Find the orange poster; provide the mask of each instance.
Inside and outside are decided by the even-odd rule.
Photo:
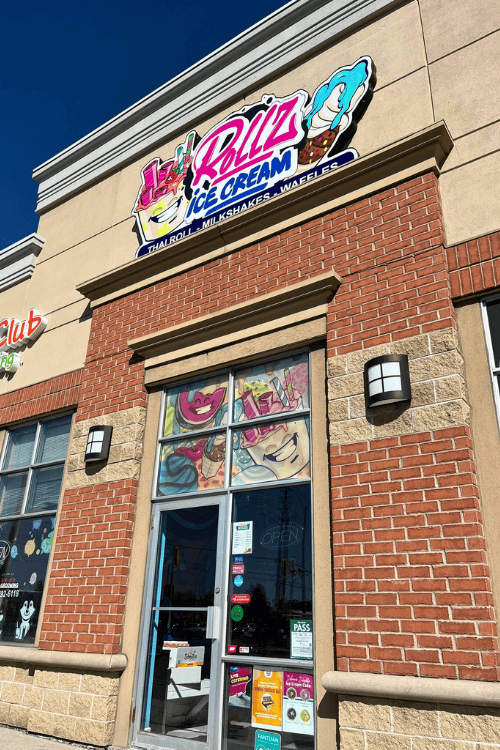
[[[282,726],[282,698],[283,672],[262,671],[254,669],[253,674],[252,705],[252,727],[273,728],[281,730]]]

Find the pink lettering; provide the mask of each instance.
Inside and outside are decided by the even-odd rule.
[[[264,150],[276,148],[283,144],[294,140],[298,137],[299,133],[295,123],[295,110],[298,100],[298,96],[293,99],[282,103],[279,108],[275,118],[273,130],[267,139],[264,145]],[[288,128],[284,131],[280,130],[286,126]]]
[[[204,139],[200,143],[196,151],[193,162],[194,173],[193,186],[198,185],[203,178],[215,179],[221,171],[228,170],[236,154],[234,147],[248,123],[245,119],[237,116],[218,127]],[[229,137],[229,142],[224,146],[225,140]],[[220,163],[220,170],[216,169]]]

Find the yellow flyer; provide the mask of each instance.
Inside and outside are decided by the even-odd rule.
[[[254,669],[253,674],[252,705],[252,727],[269,728],[282,729],[282,702],[283,680],[283,672],[262,671]]]

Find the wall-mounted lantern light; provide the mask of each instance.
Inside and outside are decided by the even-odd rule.
[[[411,401],[411,388],[407,355],[401,354],[391,354],[374,358],[365,363],[364,372],[365,393],[366,403],[369,408],[402,402]]]
[[[85,454],[85,463],[104,461],[108,459],[113,428],[114,427],[110,426],[97,425],[99,426],[94,426],[89,429]]]

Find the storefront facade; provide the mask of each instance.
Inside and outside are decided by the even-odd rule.
[[[500,268],[497,71],[494,60],[500,20],[495,3],[408,2],[318,3],[304,0],[273,15],[38,169],[40,223],[37,233],[0,252],[0,415],[2,430],[0,517],[0,723],[99,747],[130,748],[389,748],[467,750],[500,747],[500,700],[497,628],[500,561],[496,516],[499,479]]]

